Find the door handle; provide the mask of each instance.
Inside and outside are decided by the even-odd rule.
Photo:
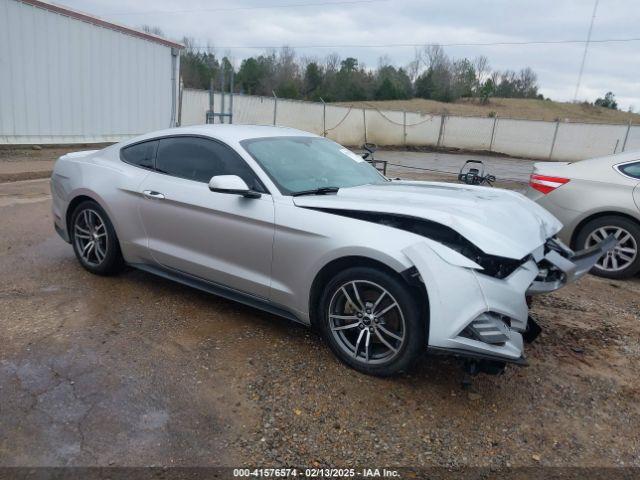
[[[146,198],[160,200],[165,199],[165,197],[162,193],[155,191],[149,190],[145,190],[144,189],[143,194]]]

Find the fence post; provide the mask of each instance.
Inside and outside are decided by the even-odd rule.
[[[492,127],[490,142],[489,149],[490,153],[492,151],[495,137],[496,125],[497,125],[498,115],[494,116],[494,121]]]
[[[321,96],[320,99],[323,105],[323,135],[325,138],[327,134],[326,127],[326,104],[324,100],[323,100]]]
[[[364,107],[362,110],[363,114],[363,118],[364,136],[364,143],[367,143],[367,134],[366,115],[366,110]]]
[[[229,110],[229,123],[233,125],[233,110],[234,88],[234,72],[232,68],[230,75],[230,89]]]
[[[182,112],[182,108],[183,94],[184,86],[182,77],[180,77],[179,84],[178,105],[178,110],[176,126],[181,126]]]
[[[403,111],[403,145],[406,146],[407,136],[406,125],[407,127],[406,120],[406,111]]]
[[[221,70],[220,84],[221,98],[221,107],[220,114],[224,114],[225,108],[225,90],[226,76],[224,70]],[[225,117],[221,115],[219,118],[220,122],[220,123],[224,124],[225,122]]]
[[[213,115],[214,111],[214,102],[215,98],[214,89],[214,80],[212,76],[210,80],[209,97],[209,112],[207,112],[206,119],[206,123],[214,123],[215,119]]]
[[[555,145],[559,128],[560,122],[561,121],[557,120],[556,123],[553,137],[550,150],[549,156],[549,160],[553,159],[552,158]]]
[[[436,147],[440,147],[444,140],[444,130],[445,124],[446,114],[442,114],[441,116],[441,120],[439,133]]]
[[[277,103],[278,99],[276,93],[272,89],[272,93],[274,98],[274,104],[273,119],[273,123],[274,127],[276,125],[277,113]]]
[[[621,152],[624,152],[626,148],[627,141],[630,133],[630,131],[632,124],[631,120],[629,120],[623,143],[622,147]]]

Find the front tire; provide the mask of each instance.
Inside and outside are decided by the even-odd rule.
[[[367,267],[352,267],[341,272],[329,281],[321,296],[319,308],[319,322],[321,331],[330,348],[339,359],[349,366],[363,373],[379,376],[391,376],[407,370],[426,349],[426,334],[427,328],[413,290],[398,276],[377,268]]]
[[[94,201],[84,201],[78,205],[72,213],[70,225],[70,235],[76,257],[83,267],[90,272],[99,275],[111,275],[120,271],[124,264],[118,239],[112,224],[104,209]]]
[[[576,244],[579,249],[590,247],[612,235],[617,239],[618,243],[613,250],[601,257],[591,271],[595,275],[607,278],[616,279],[630,278],[640,272],[640,226],[627,218],[615,215],[608,215],[591,220],[581,228],[576,238]]]

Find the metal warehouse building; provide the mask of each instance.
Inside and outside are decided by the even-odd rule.
[[[179,90],[179,53],[182,45],[159,37],[109,22],[72,10],[37,0],[0,0],[0,144],[47,144],[105,142],[118,141],[133,135],[176,125]]]

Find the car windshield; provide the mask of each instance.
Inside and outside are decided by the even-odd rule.
[[[299,137],[272,137],[251,139],[240,142],[242,145],[264,170],[284,195],[288,195],[331,187],[342,188],[362,185],[383,183],[387,181],[374,167],[352,152],[336,143],[325,138],[297,136]]]

